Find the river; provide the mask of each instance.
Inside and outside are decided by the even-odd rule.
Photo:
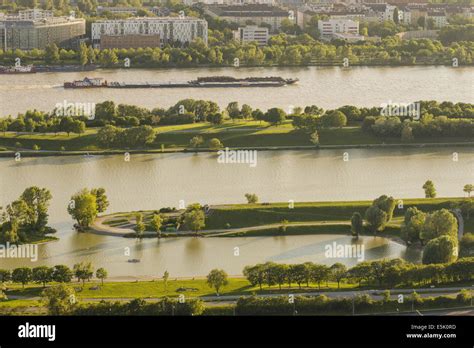
[[[217,154],[182,154],[132,155],[130,162],[125,162],[122,156],[24,158],[19,162],[6,158],[0,159],[0,207],[17,198],[26,187],[33,185],[50,188],[53,196],[50,209],[50,221],[61,241],[40,245],[40,260],[32,265],[72,264],[82,260],[92,261],[95,267],[103,266],[109,270],[110,276],[160,276],[167,269],[173,277],[206,275],[211,268],[221,268],[234,275],[240,274],[245,265],[268,261],[291,263],[309,261],[331,264],[338,261],[351,265],[356,263],[355,259],[328,259],[324,257],[324,246],[335,240],[339,243],[351,243],[351,237],[322,235],[304,236],[236,238],[173,238],[162,240],[150,239],[138,240],[78,233],[72,230],[72,220],[65,210],[71,195],[84,187],[105,187],[111,203],[108,212],[155,209],[166,206],[177,206],[180,199],[187,203],[198,202],[205,204],[242,203],[246,192],[256,193],[262,202],[293,201],[330,201],[372,199],[382,194],[388,194],[398,198],[423,197],[422,185],[428,179],[434,180],[439,197],[462,196],[464,184],[473,182],[474,154],[467,148],[419,149],[348,149],[349,161],[343,161],[343,150],[259,152],[257,166],[253,167],[243,164],[221,164],[217,162]],[[384,238],[363,237],[358,243],[364,243],[366,259],[386,257],[402,257],[414,261],[419,260],[419,254]],[[14,267],[31,264],[19,259],[0,259],[0,267]],[[139,258],[143,262],[135,264],[126,263],[128,258]],[[233,256],[236,245],[240,248],[240,256]],[[458,161],[453,161],[453,152],[458,152]],[[126,247],[130,247],[130,255],[125,255]]]
[[[120,103],[140,105],[149,108],[168,107],[185,98],[212,100],[224,107],[230,102],[235,101],[265,110],[272,107],[280,107],[287,110],[292,106],[303,106],[315,104],[324,108],[334,108],[344,105],[369,106],[379,106],[390,101],[400,103],[407,103],[419,100],[430,100],[460,102],[472,102],[474,93],[474,67],[467,67],[417,66],[415,67],[359,67],[343,68],[339,67],[255,68],[208,68],[153,70],[130,69],[110,70],[99,70],[92,72],[46,73],[19,75],[0,75],[0,94],[1,116],[12,115],[32,109],[52,111],[57,103],[69,102],[94,103],[110,100]],[[296,78],[300,80],[298,84],[279,88],[216,88],[136,89],[132,90],[102,89],[65,90],[62,86],[64,82],[82,79],[86,77],[102,77],[109,81],[136,82],[146,82],[189,81],[201,76],[212,76],[214,75],[227,75],[237,77],[260,76],[281,76],[287,78]]]

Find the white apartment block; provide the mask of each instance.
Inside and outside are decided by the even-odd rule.
[[[441,28],[447,25],[448,23],[448,21],[445,13],[443,12],[429,12],[426,19],[429,20],[433,20],[435,29],[436,28]]]
[[[18,16],[20,20],[39,20],[53,17],[53,11],[49,10],[35,9],[30,9],[26,10],[23,10],[18,12]]]
[[[329,38],[333,37],[336,33],[358,35],[359,33],[359,23],[358,21],[338,19],[331,19],[327,20],[318,20],[318,30],[320,31],[322,38]]]
[[[161,44],[162,45],[173,42],[188,43],[199,37],[207,44],[208,40],[208,25],[206,20],[189,17],[182,18],[178,17],[144,17],[142,18],[132,18],[116,20],[104,20],[92,23],[91,36],[93,47],[100,48],[101,35],[113,36],[136,35],[159,35]]]
[[[252,26],[247,26],[245,27],[239,27],[238,30],[234,31],[234,39],[242,43],[257,42],[259,46],[263,46],[267,45],[269,37],[269,32],[268,28],[264,27]]]

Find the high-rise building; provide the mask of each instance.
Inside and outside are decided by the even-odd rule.
[[[143,36],[158,36],[161,45],[174,42],[185,43],[191,43],[195,38],[200,38],[207,44],[208,37],[207,32],[208,26],[206,20],[189,17],[180,18],[180,17],[141,17],[139,18],[132,18],[116,20],[103,20],[93,23],[91,33],[92,44],[97,48],[102,48],[101,41],[103,36],[115,37],[120,36],[135,35],[142,38],[144,44],[154,40]]]

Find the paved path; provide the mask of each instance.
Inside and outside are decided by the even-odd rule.
[[[350,226],[350,221],[309,221],[307,222],[290,222],[286,224],[278,223],[230,229],[216,229],[204,230],[199,233],[205,237],[209,237],[222,236],[245,232],[262,230],[274,228],[296,226],[307,226],[342,225]],[[98,217],[94,222],[91,227],[90,233],[117,236],[123,236],[130,233],[134,233],[134,230],[130,228],[121,228],[109,226],[104,224],[104,220],[113,218],[113,215],[109,215],[102,217]],[[176,233],[188,234],[192,234],[194,231],[181,231],[181,230]],[[144,233],[156,234],[155,232],[149,231],[145,231]]]

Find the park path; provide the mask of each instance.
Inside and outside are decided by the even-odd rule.
[[[235,233],[239,233],[269,229],[273,228],[299,226],[313,226],[336,225],[345,225],[350,226],[350,221],[308,221],[306,222],[290,222],[285,224],[277,223],[254,226],[238,228],[212,229],[200,231],[200,234],[206,237],[210,237],[230,235]],[[104,220],[113,218],[113,214],[108,216],[98,217],[91,226],[90,233],[115,236],[123,236],[130,233],[134,233],[134,230],[130,228],[121,228],[109,226],[104,224]],[[180,231],[177,232],[188,235],[193,233],[193,231]],[[143,233],[150,233],[157,234],[151,231],[146,231]]]

